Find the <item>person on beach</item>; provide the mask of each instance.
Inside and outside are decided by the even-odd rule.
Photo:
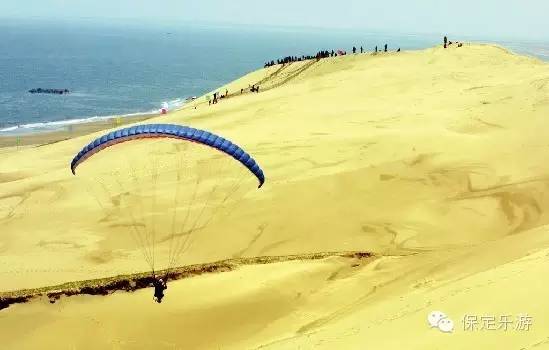
[[[164,296],[164,292],[167,288],[167,283],[161,278],[155,275],[154,274],[154,279],[153,283],[154,289],[154,295],[153,300],[157,302],[157,303],[161,303]]]
[[[448,48],[447,47],[448,40],[446,36],[445,35],[443,41],[444,39],[444,48]]]
[[[384,52],[387,52],[387,44],[385,44],[384,47]]]
[[[361,55],[363,52],[363,48],[361,45],[360,50]]]
[[[352,51],[353,49],[353,54],[356,54],[356,50],[357,50],[355,46],[354,45]]]

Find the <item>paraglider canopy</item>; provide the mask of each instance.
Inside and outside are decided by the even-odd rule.
[[[74,158],[71,163],[71,170],[74,175],[78,166],[87,159],[96,153],[108,147],[127,141],[143,138],[172,138],[190,141],[205,145],[211,147],[231,156],[247,168],[250,172],[256,176],[259,182],[259,188],[263,185],[265,178],[262,170],[252,157],[237,145],[226,139],[210,132],[185,126],[170,124],[150,124],[146,125],[140,125],[114,131],[96,139],[81,150]]]
[[[70,165],[73,175],[81,165],[79,178],[90,180],[83,186],[96,200],[104,215],[102,219],[97,221],[97,225],[105,225],[105,232],[114,232],[118,235],[130,234],[152,271],[158,271],[157,267],[162,266],[162,260],[165,256],[168,269],[176,266],[178,257],[186,251],[193,241],[195,232],[218,232],[207,228],[212,220],[220,220],[220,215],[226,207],[231,213],[239,208],[238,204],[256,180],[261,188],[265,181],[264,173],[254,159],[239,146],[220,136],[207,131],[174,124],[148,124],[129,127],[113,131],[98,138],[91,142],[75,155]],[[102,153],[111,147],[120,151]]]

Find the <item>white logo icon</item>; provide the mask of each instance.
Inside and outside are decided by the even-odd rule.
[[[454,324],[453,321],[447,318],[440,320],[439,324],[438,325],[439,330],[445,333],[450,333],[452,332],[454,328]]]
[[[440,311],[432,311],[428,316],[428,322],[431,328],[437,328],[442,332],[446,333],[450,333],[452,332],[454,328],[454,324],[452,320],[447,317],[447,315]]]

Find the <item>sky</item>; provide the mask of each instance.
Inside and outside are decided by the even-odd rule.
[[[375,0],[204,0],[189,1],[185,0],[0,0],[0,18],[37,20],[44,19],[82,21],[116,21],[132,19],[156,23],[194,23],[246,25],[252,27],[277,26],[287,26],[335,28],[417,34],[427,33],[436,34],[462,35],[477,38],[549,40],[549,0]]]

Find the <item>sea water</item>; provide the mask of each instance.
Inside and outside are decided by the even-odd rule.
[[[38,21],[24,21],[0,22],[0,135],[34,132],[66,127],[67,125],[117,116],[127,116],[157,112],[166,102],[171,110],[181,107],[188,97],[202,95],[251,71],[263,67],[264,63],[285,56],[315,55],[318,50],[342,49],[348,52],[355,46],[369,52],[377,45],[380,50],[386,42],[390,51],[425,48],[441,43],[440,35],[402,35],[346,30],[325,30],[281,28],[258,28],[178,24],[162,25],[131,23],[99,23],[75,20],[68,22]],[[27,91],[34,88],[70,89],[71,93],[64,95],[31,94]]]

